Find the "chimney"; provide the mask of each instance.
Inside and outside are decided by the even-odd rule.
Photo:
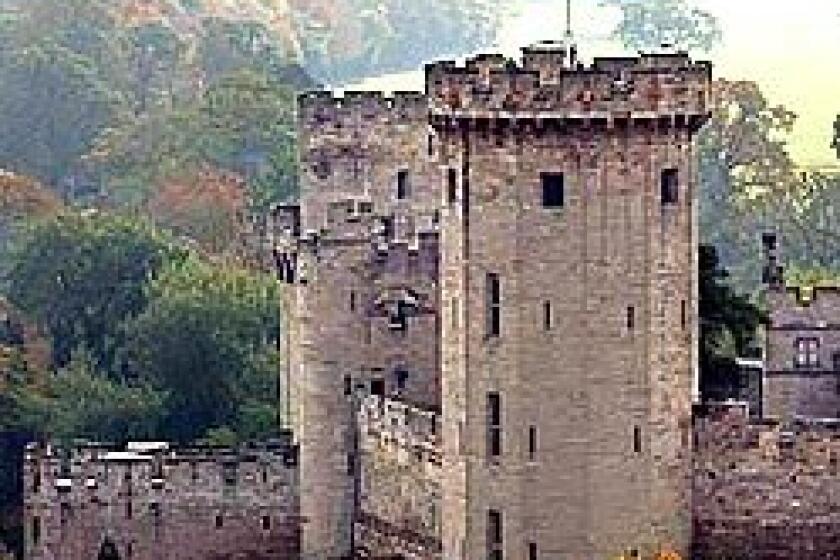
[[[765,266],[763,270],[762,281],[769,289],[775,290],[784,289],[783,267],[779,265],[777,238],[775,233],[768,232],[762,235],[762,242],[764,249]]]

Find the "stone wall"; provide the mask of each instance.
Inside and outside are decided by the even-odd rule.
[[[405,559],[425,560],[440,559],[440,529],[442,521],[440,514],[440,483],[441,469],[440,420],[438,414],[410,406],[398,401],[371,396],[362,403],[358,418],[359,440],[359,491],[355,541],[357,558],[388,558],[401,553]]]
[[[793,559],[802,560],[837,558],[840,554],[840,480],[837,475],[840,456],[840,422],[799,421],[795,422],[750,422],[743,404],[709,405],[696,411],[694,431],[695,439],[693,506],[695,558],[706,560],[749,560]]]
[[[67,450],[31,444],[26,450],[24,480],[25,503],[24,508],[25,556],[28,560],[74,560],[96,558],[101,548],[113,546],[120,558],[136,560],[230,560],[237,558],[291,560],[298,555],[298,488],[295,450],[285,441],[270,444],[234,449],[203,447],[172,450],[157,446],[130,446],[128,450],[96,445],[87,445]]]
[[[831,418],[840,417],[840,325],[837,318],[840,313],[840,290],[832,287],[819,287],[812,290],[780,287],[768,290],[769,321],[766,344],[767,351],[765,374],[766,378],[763,409],[766,416],[789,418],[796,416]],[[812,339],[817,341],[816,364],[797,364],[797,340]]]

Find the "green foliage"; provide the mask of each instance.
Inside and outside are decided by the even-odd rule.
[[[785,268],[785,284],[788,286],[795,286],[807,288],[811,288],[821,286],[840,286],[840,271],[836,268],[814,267],[805,267],[796,265]]]
[[[735,292],[725,281],[728,274],[720,265],[715,247],[701,244],[699,255],[699,307],[701,392],[705,398],[726,398],[735,387],[737,369],[735,358],[747,356],[756,343],[757,329],[767,314],[747,297]]]
[[[168,267],[149,287],[149,306],[139,315],[126,323],[127,340],[126,357],[137,376],[170,394],[170,404],[164,430],[167,439],[190,441],[202,436],[210,429],[227,426],[234,430],[242,421],[250,435],[263,434],[254,413],[255,405],[276,402],[276,390],[265,390],[276,381],[276,358],[266,358],[267,351],[276,354],[275,346],[279,333],[276,284],[273,280],[229,265],[212,266],[194,258]]]
[[[708,51],[719,42],[722,37],[721,27],[716,17],[709,12],[691,6],[684,0],[601,0],[602,5],[618,7],[621,11],[622,19],[613,33],[614,38],[619,39],[628,49],[654,51],[666,43],[685,49]]]
[[[700,226],[701,242],[716,247],[723,266],[730,272],[728,282],[742,292],[753,293],[759,288],[762,259],[759,241],[761,233],[770,228],[778,231],[785,228],[794,216],[796,206],[803,197],[803,186],[794,170],[792,161],[786,149],[785,139],[797,117],[782,105],[771,105],[757,85],[751,82],[718,80],[713,85],[713,105],[712,118],[699,135]]]
[[[833,126],[834,132],[831,147],[835,149],[837,153],[838,158],[840,158],[840,113],[836,119]]]
[[[73,351],[81,346],[91,351],[95,364],[108,371],[114,366],[114,354],[120,343],[122,321],[142,311],[146,303],[145,283],[166,261],[183,258],[183,252],[143,220],[95,213],[86,215],[67,214],[32,225],[9,257],[9,269],[5,281],[8,300],[45,328],[52,339],[54,363],[60,368],[69,361]]]
[[[163,108],[137,116],[129,115],[101,138],[96,150],[103,169],[119,201],[134,205],[149,195],[148,190],[167,179],[207,164],[217,168],[235,171],[246,177],[252,190],[252,204],[258,211],[297,194],[296,135],[294,128],[294,91],[286,85],[273,80],[267,75],[248,70],[243,70],[220,79],[200,97],[183,105]]]
[[[15,414],[14,423],[19,429],[58,441],[68,443],[79,438],[95,441],[121,442],[154,438],[160,430],[160,423],[164,415],[166,395],[156,391],[147,386],[130,386],[121,381],[110,379],[98,372],[94,361],[89,354],[82,352],[76,354],[68,365],[51,378],[45,392],[34,391],[24,386],[14,388],[12,393],[15,404]]]

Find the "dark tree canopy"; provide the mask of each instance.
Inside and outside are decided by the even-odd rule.
[[[715,248],[707,245],[701,245],[699,255],[699,305],[701,394],[706,398],[725,398],[736,388],[737,372],[736,358],[747,356],[755,346],[757,339],[757,329],[766,315],[746,296],[736,293],[725,281],[728,274],[720,265]]]

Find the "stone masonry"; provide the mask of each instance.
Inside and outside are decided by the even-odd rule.
[[[698,408],[695,420],[694,497],[693,505],[695,557],[707,560],[780,560],[784,559],[813,560],[840,557],[840,484],[838,480],[838,460],[840,456],[840,421],[794,419],[752,421],[748,418],[746,406],[729,403]]]
[[[298,485],[295,451],[288,441],[234,449],[206,447],[171,449],[164,445],[130,445],[126,450],[92,444],[66,449],[31,444],[26,451],[24,478],[24,510],[25,556],[26,560],[72,560],[106,558],[141,560],[210,560],[259,559],[286,560],[299,557]]]
[[[692,62],[684,53],[596,59],[588,66],[577,61],[574,47],[544,43],[525,49],[521,65],[494,55],[428,65],[425,94],[311,93],[299,99],[301,205],[276,208],[273,253],[285,287],[283,303],[289,326],[285,342],[288,414],[299,444],[303,558],[322,560],[366,555],[455,560],[520,558],[585,559],[667,548],[687,554],[690,541],[690,406],[697,387],[696,180],[694,136],[707,117],[711,64]],[[390,432],[372,412],[369,397],[402,404],[405,415],[434,415],[436,453],[419,450]],[[428,478],[439,471],[439,488]],[[430,434],[413,436],[427,443]]]
[[[840,418],[840,288],[833,286],[821,286],[806,288],[785,286],[774,234],[764,235],[766,265],[767,303],[769,311],[769,322],[767,326],[763,410],[765,416],[786,419],[797,417]]]

